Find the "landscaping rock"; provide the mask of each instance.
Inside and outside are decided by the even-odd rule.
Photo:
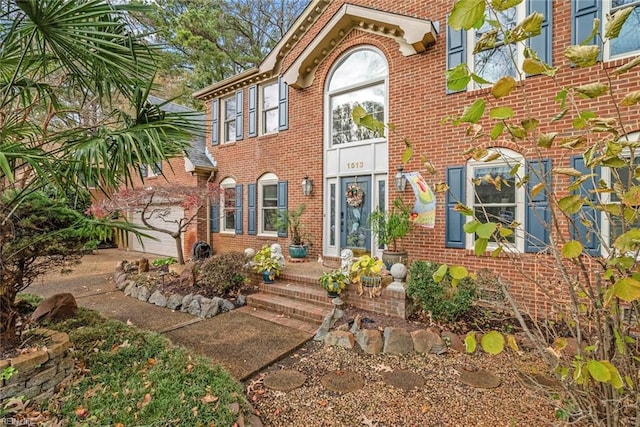
[[[344,316],[344,312],[338,309],[334,306],[330,313],[326,315],[316,334],[313,339],[316,341],[324,341],[325,338],[330,329],[331,329],[338,319]]]
[[[459,352],[465,352],[466,348],[463,342],[458,335],[450,331],[444,331],[441,335],[444,341],[448,343],[449,348]]]
[[[162,307],[166,307],[167,305],[167,298],[158,290],[157,290],[149,297],[148,302],[157,306]]]
[[[117,269],[115,273],[114,274],[114,282],[116,286],[118,289],[122,289],[124,287],[123,284],[127,281],[127,277],[128,277],[127,273],[123,269],[119,271]]]
[[[184,265],[182,270],[179,274],[179,281],[182,286],[194,286],[196,281],[196,277],[194,272],[195,270],[195,262],[189,262],[185,265]]]
[[[116,283],[116,287],[117,289],[122,291],[123,290],[128,286],[131,284],[135,284],[133,281],[129,280],[124,280]],[[126,274],[125,277],[126,279]]]
[[[31,320],[35,323],[40,321],[61,320],[67,319],[75,316],[78,308],[77,303],[74,297],[71,293],[59,293],[61,294],[56,294],[42,301],[31,315]]]
[[[411,332],[411,334],[415,351],[422,354],[426,354],[430,352],[435,343],[442,341],[440,336],[429,330],[422,329]]]
[[[354,319],[350,331],[354,334],[356,334],[361,328],[362,318],[360,314],[357,314]]]
[[[137,285],[133,282],[130,282],[127,286],[124,291],[125,296],[130,296],[134,298],[137,298],[138,293],[138,289]]]
[[[171,295],[170,295],[167,301],[166,307],[170,309],[175,310],[179,307],[181,306],[184,297],[182,295],[178,294],[173,294]]]
[[[192,300],[188,307],[186,311],[190,314],[194,316],[200,316],[201,311],[201,307],[200,304],[197,299],[192,299]]]
[[[194,296],[193,294],[188,294],[184,296],[181,305],[181,311],[183,312],[187,312],[190,305],[193,300]]]
[[[213,299],[203,298],[200,302],[200,318],[210,318],[218,314],[219,310],[219,303],[218,299]]]
[[[365,353],[370,354],[377,354],[381,352],[384,344],[381,333],[378,330],[367,329],[363,330],[359,330],[355,335],[356,340],[360,347]]]
[[[139,272],[143,273],[144,272],[148,272],[149,270],[149,260],[146,258],[141,258],[138,262],[138,264]]]
[[[348,349],[354,349],[355,339],[352,333],[345,331],[331,331],[326,334],[325,340],[325,344],[329,345],[342,347]]]
[[[246,296],[244,295],[238,295],[238,296],[235,301],[235,306],[237,307],[241,307],[245,305],[246,305]]]
[[[384,329],[384,341],[383,352],[389,354],[408,354],[414,350],[413,344],[413,340],[410,333],[406,329],[393,327],[388,327]]]
[[[149,289],[145,286],[140,286],[142,287],[139,287],[137,298],[142,301],[148,301],[150,294],[150,293]]]
[[[233,310],[235,307],[235,305],[231,302],[225,299],[221,299],[219,303],[221,312],[227,312]]]

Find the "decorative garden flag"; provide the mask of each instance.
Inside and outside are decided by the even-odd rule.
[[[416,199],[412,213],[410,218],[413,223],[420,226],[428,228],[433,228],[435,224],[436,200],[434,193],[419,172],[404,173],[413,188]]]

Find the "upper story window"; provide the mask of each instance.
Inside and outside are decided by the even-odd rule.
[[[331,75],[328,85],[328,93],[330,113],[330,144],[333,145],[370,140],[376,138],[384,137],[367,129],[356,126],[352,119],[352,112],[355,106],[359,105],[381,122],[385,122],[387,93],[387,81],[388,69],[385,58],[378,52],[370,48],[356,50],[345,55]]]
[[[496,32],[496,40],[495,47],[474,54],[472,48],[468,49],[468,53],[467,63],[473,66],[471,71],[488,81],[495,82],[504,76],[510,75],[516,78],[518,74],[515,64],[519,64],[523,55],[523,49],[520,44],[505,44],[503,34],[488,22],[485,22],[480,29],[468,31],[467,37],[469,37],[469,46],[475,46],[482,36],[492,32]],[[511,29],[517,25],[517,23],[525,17],[525,11],[526,2],[521,2],[519,5],[500,12],[495,13],[491,11],[491,20],[499,22],[501,27],[505,30]]]
[[[266,134],[278,132],[279,126],[279,96],[278,89],[279,91],[278,80],[270,83],[260,86],[260,111],[261,133]]]
[[[158,163],[151,165],[145,165],[141,166],[141,174],[143,178],[151,178],[156,177],[162,175],[162,164],[163,163],[159,162]]]
[[[220,216],[222,224],[221,225],[221,231],[224,232],[235,233],[236,225],[235,223],[236,219],[235,211],[236,203],[236,181],[232,178],[225,178],[220,185],[222,190],[220,207],[221,209]]]
[[[259,234],[268,235],[277,235],[277,229],[275,225],[275,220],[277,216],[278,206],[278,178],[275,174],[267,173],[258,180],[258,208],[259,216],[258,220],[259,228]]]
[[[618,37],[610,41],[608,52],[608,57],[611,58],[626,56],[633,54],[637,54],[640,50],[640,33],[638,29],[640,26],[640,0],[612,0],[604,2],[604,10],[605,16],[613,14],[620,10],[632,6],[636,7],[630,14],[622,28]]]
[[[525,186],[518,185],[524,170],[524,160],[522,156],[510,150],[504,149],[493,149],[490,154],[497,153],[501,156],[489,162],[472,160],[467,161],[467,205],[473,207],[475,218],[482,223],[493,222],[511,228],[518,224],[514,233],[504,239],[516,250],[524,252],[524,238],[520,225],[524,223],[525,216],[524,211]],[[468,235],[467,248],[472,250],[475,240],[473,235]],[[489,245],[490,249],[495,249],[497,244],[494,239]]]
[[[233,96],[222,100],[223,124],[223,142],[227,143],[236,141],[236,100],[235,96]]]

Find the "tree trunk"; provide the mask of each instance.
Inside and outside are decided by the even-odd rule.
[[[177,254],[177,263],[181,265],[184,265],[185,263],[183,251],[181,238],[181,234],[179,232],[178,234],[173,236],[176,244]]]
[[[16,317],[15,302],[16,294],[15,289],[13,286],[5,284],[0,284],[0,339],[1,347],[11,347],[12,343],[16,340]]]

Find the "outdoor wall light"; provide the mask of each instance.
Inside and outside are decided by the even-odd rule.
[[[309,179],[307,175],[305,175],[301,183],[303,195],[308,196],[310,196],[312,192],[313,188],[313,180]]]
[[[406,188],[407,180],[407,179],[403,173],[403,166],[401,165],[397,167],[398,171],[395,176],[395,183],[396,189],[400,192],[404,192]]]

